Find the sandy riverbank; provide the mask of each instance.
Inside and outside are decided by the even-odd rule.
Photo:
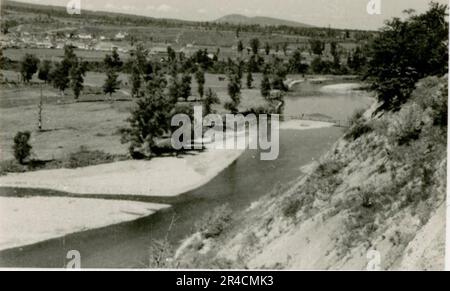
[[[28,245],[74,233],[103,227],[119,223],[135,220],[150,215],[159,210],[170,206],[167,205],[125,201],[104,200],[81,198],[41,197],[20,198],[10,197],[0,197],[0,250],[3,250]]]
[[[361,88],[361,84],[359,83],[341,83],[339,84],[327,85],[320,88],[320,91],[326,93],[347,93],[350,91],[358,90],[358,88]]]
[[[74,169],[62,169],[44,170],[33,172],[9,174],[0,178],[0,187],[10,187],[27,188],[48,189],[78,194],[113,195],[166,196],[175,196],[197,188],[207,183],[236,160],[244,151],[240,150],[220,150],[214,149],[214,144],[210,144],[204,152],[176,157],[167,157],[155,158],[149,161],[126,161]],[[293,120],[281,123],[280,128],[300,130],[313,129],[332,126],[332,124],[322,122]]]

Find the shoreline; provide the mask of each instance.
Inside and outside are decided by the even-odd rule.
[[[209,144],[204,152],[178,157],[160,157],[147,161],[138,161],[132,160],[73,169],[58,169],[44,170],[22,173],[10,173],[5,176],[0,177],[0,187],[17,188],[27,188],[51,190],[80,195],[102,195],[174,197],[203,186],[210,181],[239,158],[246,150],[221,150],[213,149],[213,144]],[[293,120],[280,123],[280,130],[308,130],[331,127],[333,123],[303,120]],[[241,135],[237,138],[246,138]]]
[[[50,197],[29,197],[25,198],[11,197],[0,197],[0,207],[2,215],[2,221],[0,224],[0,251],[5,251],[25,246],[29,246],[52,239],[56,239],[74,233],[87,231],[136,220],[153,214],[164,209],[170,208],[170,205],[139,202],[112,200],[105,200],[100,203],[98,199],[82,198]]]
[[[114,199],[114,195],[136,197],[141,196],[174,198],[205,185],[227,168],[243,154],[246,150],[220,150],[212,149],[214,144],[210,144],[204,152],[180,157],[164,157],[146,161],[127,161],[75,169],[57,169],[7,175],[0,178],[0,187],[42,189],[60,191],[77,195],[77,197],[63,196],[52,197],[38,196],[28,196],[22,197],[12,196],[0,197],[2,209],[1,214],[9,219],[1,219],[0,227],[0,251],[22,247],[80,232],[116,225],[152,215],[156,212],[171,206],[166,204],[133,201],[119,198]],[[280,123],[281,130],[310,130],[334,126],[330,123],[312,121],[295,120]],[[129,207],[137,209],[137,211],[128,211]],[[103,200],[102,195],[109,196]],[[92,218],[93,212],[98,215]],[[96,195],[95,199],[88,195]],[[242,139],[246,135],[239,135]]]

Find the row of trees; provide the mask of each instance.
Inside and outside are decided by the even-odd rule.
[[[51,83],[54,87],[58,89],[63,93],[66,89],[71,88],[73,91],[75,98],[78,99],[84,87],[83,85],[86,72],[86,63],[76,56],[74,52],[74,48],[71,46],[66,46],[64,49],[64,55],[62,61],[53,65],[48,59],[41,62],[38,58],[31,54],[26,54],[21,63],[20,71],[23,82],[29,83],[34,75],[38,72],[38,78],[46,83]]]

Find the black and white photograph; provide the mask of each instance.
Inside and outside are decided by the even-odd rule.
[[[277,286],[280,282],[271,277],[189,278],[189,270],[225,272],[234,271],[335,271],[445,271],[450,265],[446,265],[449,3],[444,0],[0,0],[0,270],[134,270],[183,271],[187,274],[169,283],[173,286]]]

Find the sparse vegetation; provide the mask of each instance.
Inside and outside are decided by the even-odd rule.
[[[224,205],[219,207],[218,207],[207,213],[204,216],[197,224],[196,227],[197,231],[201,233],[205,238],[215,238],[221,235],[230,226],[232,219],[232,211],[228,205]]]

